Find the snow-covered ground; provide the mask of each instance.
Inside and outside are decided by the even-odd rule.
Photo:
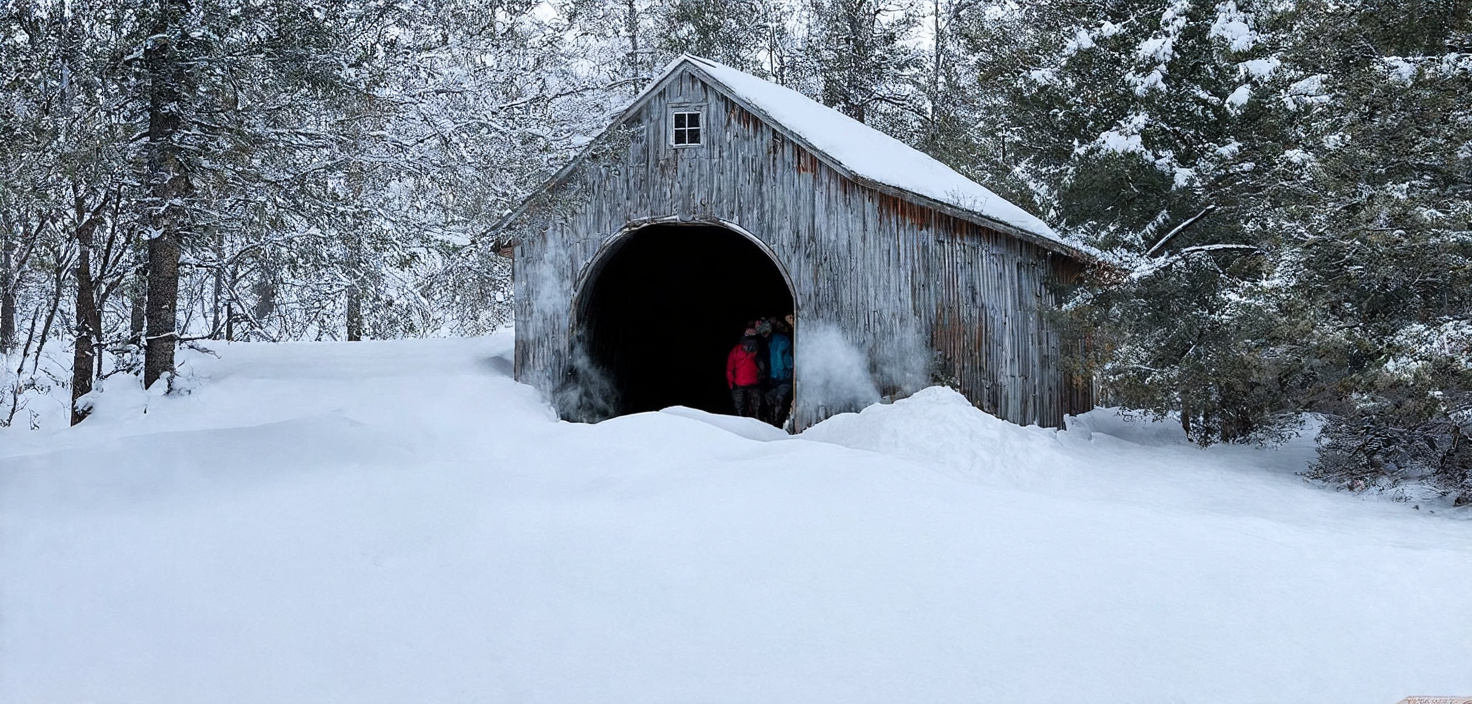
[[[1410,694],[1472,694],[1472,520],[1309,487],[1294,475],[1310,457],[1305,442],[1275,451],[1191,447],[1167,426],[1129,423],[1097,411],[1062,433],[1004,425],[942,389],[828,421],[795,438],[749,422],[680,409],[585,425],[558,422],[534,391],[509,379],[509,336],[480,339],[340,344],[232,345],[188,357],[191,395],[159,399],[112,382],[87,423],[67,431],[0,430],[0,702],[21,702],[1316,702],[1388,704]]]

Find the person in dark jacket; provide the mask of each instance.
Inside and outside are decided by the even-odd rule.
[[[762,381],[764,390],[768,381],[767,376],[769,372],[768,361],[769,357],[767,348],[769,337],[771,333],[771,322],[763,317],[750,322],[748,328],[753,331],[758,344],[758,358],[762,373]]]
[[[728,355],[726,367],[726,376],[737,415],[745,417],[759,417],[762,403],[762,372],[763,362],[760,358],[760,347],[754,329],[748,328],[741,339]]]
[[[767,342],[768,362],[768,382],[763,404],[766,411],[766,421],[780,428],[785,422],[791,401],[793,385],[793,352],[790,331],[783,320],[774,320],[771,327],[772,332]]]

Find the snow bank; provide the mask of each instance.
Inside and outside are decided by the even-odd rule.
[[[1191,447],[1171,428],[1095,411],[1062,432],[1002,424],[942,388],[829,420],[792,439],[752,422],[675,408],[587,425],[558,421],[535,391],[508,378],[510,336],[387,343],[223,345],[187,357],[189,396],[152,398],[122,386],[98,393],[95,417],[70,431],[0,431],[0,701],[419,702],[734,702],[1057,701],[1392,702],[1412,693],[1472,693],[1471,522],[1311,488],[1292,475],[1307,459],[1302,444],[1275,451]]]
[[[695,420],[721,429],[734,435],[753,440],[762,441],[785,440],[791,437],[787,432],[754,418],[739,417],[715,414],[682,406],[676,406],[664,409],[659,413]]]
[[[840,414],[809,429],[803,434],[804,439],[822,441],[932,463],[961,478],[1019,485],[1028,483],[1040,473],[1051,474],[1073,463],[1049,431],[1031,432],[984,413],[974,407],[960,393],[947,388],[933,387],[890,405],[873,405],[858,413]]]
[[[1333,526],[1351,530],[1369,514],[1397,521],[1405,519],[1408,506],[1321,491],[1308,485],[1300,476],[1315,457],[1316,447],[1309,432],[1274,450],[1240,446],[1215,446],[1204,450],[1189,441],[1177,425],[1131,417],[1109,408],[1068,419],[1068,431],[1016,426],[978,410],[956,391],[935,386],[892,404],[875,404],[860,412],[837,415],[805,431],[801,437],[919,462],[968,483],[1170,511],[1191,511],[1271,519],[1317,529]],[[1359,512],[1344,514],[1346,501],[1359,505]],[[1472,512],[1456,512],[1455,516],[1472,517]]]

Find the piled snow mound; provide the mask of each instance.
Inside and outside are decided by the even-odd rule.
[[[739,417],[712,413],[683,406],[674,406],[662,410],[661,413],[694,420],[714,426],[747,439],[766,442],[791,438],[786,432],[754,418]]]
[[[1307,486],[1301,475],[1316,456],[1311,429],[1280,447],[1221,445],[1203,449],[1188,440],[1177,424],[1152,421],[1108,408],[1069,418],[1067,431],[1011,424],[974,408],[964,396],[949,388],[931,387],[892,404],[874,404],[860,412],[837,415],[803,432],[803,438],[910,460],[967,483],[1171,511],[1190,510],[1231,515],[1261,517],[1304,525],[1346,527],[1364,517],[1344,514],[1345,504],[1359,504],[1364,512],[1403,517],[1407,507],[1375,498],[1330,492]],[[1463,518],[1472,517],[1472,512],[1451,510],[1444,500],[1433,510]]]
[[[1065,453],[1054,432],[1036,427],[1022,428],[980,411],[958,392],[945,387],[931,387],[889,405],[875,404],[859,412],[837,415],[805,431],[802,438],[892,455],[935,464],[963,478],[1016,485],[1035,484],[1039,474],[1052,475],[1074,464],[1073,458]]]

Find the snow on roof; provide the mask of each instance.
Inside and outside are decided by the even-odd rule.
[[[1067,242],[1045,222],[924,153],[800,93],[711,60],[685,54],[665,70],[665,77],[688,62],[738,99],[750,105],[860,179],[919,195],[1043,240],[1064,246],[1070,253],[1084,251],[1088,248]],[[662,82],[663,76],[652,83],[651,88]]]

